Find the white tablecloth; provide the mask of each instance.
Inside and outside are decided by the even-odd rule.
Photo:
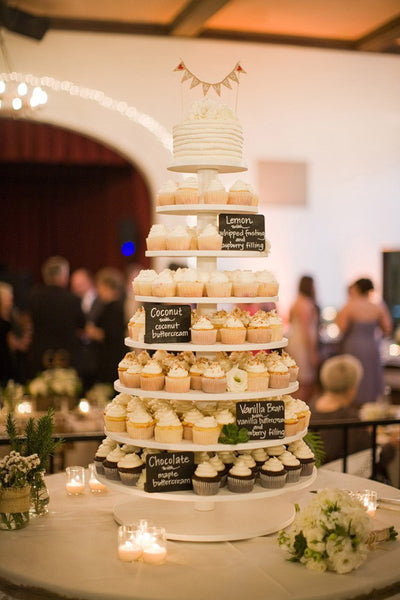
[[[116,600],[266,600],[325,600],[354,598],[387,587],[385,594],[378,597],[395,597],[400,591],[400,542],[388,543],[370,553],[366,563],[358,570],[346,575],[313,572],[300,565],[286,561],[282,550],[277,546],[277,534],[236,542],[201,543],[168,541],[168,561],[159,567],[142,563],[122,563],[117,556],[117,526],[112,515],[114,504],[129,499],[125,494],[112,491],[103,496],[92,496],[88,490],[81,497],[68,497],[65,492],[65,475],[61,473],[47,478],[51,498],[49,515],[33,520],[27,528],[15,532],[0,531],[0,588],[7,597],[24,598],[42,598],[36,587],[68,598]],[[367,488],[376,489],[380,495],[400,498],[400,490],[374,482],[348,475],[321,471],[311,488],[339,487],[356,490]],[[379,509],[375,518],[377,528],[393,525],[400,531],[400,510]],[[309,490],[284,496],[302,504],[311,500]],[[180,504],[176,503],[176,518],[179,519]],[[252,504],[249,500],[246,505],[247,511],[252,511]],[[145,514],[138,514],[138,518],[146,518]],[[268,511],[268,498],[264,508]],[[43,597],[53,598],[52,594]]]

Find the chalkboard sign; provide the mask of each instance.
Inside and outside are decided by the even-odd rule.
[[[242,427],[248,430],[250,440],[260,440],[281,439],[285,437],[284,429],[285,425],[284,420],[284,401],[265,401],[258,401],[238,402],[236,405],[236,417],[238,428]]]
[[[265,222],[264,215],[227,214],[224,213],[219,215],[219,232],[223,239],[222,244],[222,250],[237,251],[256,251],[263,252],[265,249]]]
[[[156,343],[179,343],[190,342],[191,336],[190,330],[191,326],[191,306],[185,305],[149,304],[145,304],[145,334],[144,341],[149,344]]]
[[[149,454],[146,457],[146,484],[145,488],[147,492],[168,492],[192,489],[192,476],[195,469],[193,452],[167,452],[169,453]]]

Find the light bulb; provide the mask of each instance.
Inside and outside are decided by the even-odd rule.
[[[26,83],[22,82],[18,85],[17,91],[18,91],[19,96],[23,96],[27,95],[28,91],[28,87],[27,87]]]
[[[22,107],[22,102],[20,98],[14,98],[12,101],[12,108],[17,111],[18,109],[19,111]]]

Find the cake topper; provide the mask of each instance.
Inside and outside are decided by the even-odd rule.
[[[222,80],[213,83],[211,82],[203,81],[188,69],[183,60],[182,59],[174,70],[183,72],[181,83],[183,83],[188,80],[191,80],[190,90],[191,89],[201,84],[203,91],[203,95],[206,96],[210,88],[211,87],[220,97],[221,93],[221,86],[224,86],[229,89],[232,89],[231,82],[232,81],[238,84],[240,83],[239,79],[239,75],[246,72],[238,61],[230,73],[227,74]]]

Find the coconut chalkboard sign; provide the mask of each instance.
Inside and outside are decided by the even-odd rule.
[[[169,453],[151,454],[146,455],[146,484],[145,488],[147,492],[168,492],[192,489],[192,476],[195,469],[193,452],[167,452]]]
[[[238,402],[236,405],[236,418],[238,427],[247,429],[250,440],[261,440],[281,439],[285,437],[284,406],[284,401],[254,401]]]
[[[219,215],[219,232],[222,237],[222,250],[237,251],[256,251],[263,252],[265,249],[265,222],[264,215],[227,214],[223,213]]]
[[[145,334],[144,341],[149,344],[156,343],[183,343],[190,342],[191,338],[190,327],[191,329],[191,307],[187,305],[150,304],[145,304]]]

